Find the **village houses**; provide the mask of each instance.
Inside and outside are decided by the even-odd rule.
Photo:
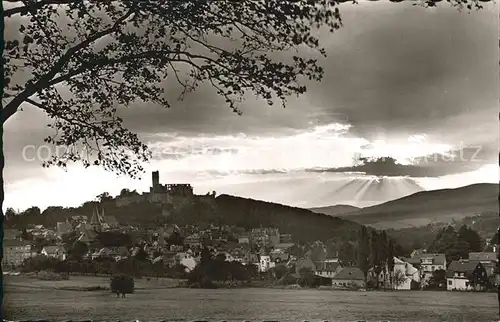
[[[447,286],[447,291],[470,291],[474,290],[478,291],[484,289],[487,284],[488,279],[486,271],[483,265],[480,261],[470,260],[460,260],[451,262],[446,272]]]

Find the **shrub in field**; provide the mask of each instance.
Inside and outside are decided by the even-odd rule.
[[[40,271],[36,277],[41,280],[57,281],[62,280],[68,280],[69,278],[70,277],[66,274],[61,274],[48,271]]]
[[[133,277],[125,275],[116,275],[111,278],[110,282],[110,286],[111,292],[115,293],[119,292],[120,293],[133,293],[134,291],[134,281]]]

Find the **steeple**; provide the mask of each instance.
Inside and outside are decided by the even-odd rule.
[[[98,207],[96,206],[93,213],[90,224],[92,229],[97,230],[95,231],[100,231],[101,229],[102,220],[99,214]]]

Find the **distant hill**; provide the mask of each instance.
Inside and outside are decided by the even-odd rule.
[[[436,237],[439,231],[449,225],[453,226],[457,231],[462,225],[466,225],[474,230],[484,239],[492,238],[495,234],[500,224],[500,218],[496,212],[485,212],[474,216],[469,216],[459,220],[454,220],[450,223],[435,223],[419,227],[407,228],[395,230],[391,229],[387,230],[387,234],[394,239],[406,249],[421,248],[429,247]]]
[[[313,211],[313,212],[326,214],[332,216],[338,216],[344,214],[345,214],[359,210],[361,208],[349,205],[333,205],[335,206],[331,206],[319,207],[309,208],[309,210]]]
[[[380,229],[395,229],[424,226],[431,223],[442,222],[448,222],[454,219],[459,220],[465,217],[487,212],[499,212],[498,204],[499,184],[475,184],[469,186],[453,189],[447,189],[418,192],[411,195],[375,206],[363,208],[356,211],[340,215],[339,216],[345,218]]]

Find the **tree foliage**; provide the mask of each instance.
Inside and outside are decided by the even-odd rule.
[[[79,261],[80,260],[88,253],[89,249],[86,243],[80,241],[76,241],[78,242],[73,243],[69,249],[68,252],[68,257],[73,260]]]
[[[117,231],[105,231],[97,234],[97,239],[102,247],[119,247],[123,246],[128,247],[132,246],[133,241],[132,240],[132,236],[128,234]]]
[[[440,230],[435,239],[430,246],[428,250],[430,252],[441,253],[445,254],[448,262],[460,259],[468,258],[469,252],[478,252],[482,251],[484,242],[483,241],[476,231],[464,225],[460,227],[458,232],[451,226],[449,226]]]
[[[446,289],[446,271],[441,269],[433,272],[432,275],[427,283],[426,288],[431,289]]]
[[[149,159],[147,147],[132,133],[123,126],[123,121],[118,115],[118,106],[130,106],[139,101],[156,103],[166,107],[171,106],[165,95],[166,89],[180,85],[180,99],[204,83],[210,84],[235,112],[241,113],[238,104],[246,93],[254,93],[272,105],[277,98],[284,104],[288,95],[305,93],[306,88],[302,83],[303,78],[320,82],[324,72],[315,59],[305,59],[299,49],[308,48],[326,55],[313,31],[319,27],[326,26],[332,31],[340,27],[341,19],[337,3],[329,0],[288,2],[284,1],[149,1],[129,0],[99,2],[49,1],[25,2],[22,7],[5,10],[5,18],[20,20],[20,39],[7,39],[5,46],[5,89],[3,98],[6,102],[2,115],[4,122],[26,103],[42,109],[54,122],[50,125],[57,133],[45,139],[49,143],[70,147],[63,156],[56,156],[44,164],[64,166],[71,161],[81,161],[86,167],[93,164],[133,176],[142,169],[140,162]],[[297,50],[290,60],[277,59],[275,53]],[[19,74],[30,75],[28,79],[16,82]],[[82,147],[86,149],[86,158],[81,152]]]
[[[359,232],[358,246],[357,251],[357,267],[363,272],[366,279],[368,273],[370,262],[369,263],[370,251],[370,237],[367,228],[364,226],[362,226]]]
[[[289,95],[305,93],[306,89],[303,80],[321,81],[324,69],[313,59],[305,58],[303,53],[312,50],[321,55],[326,55],[315,32],[318,28],[325,27],[331,31],[338,29],[342,23],[339,8],[340,1],[325,0],[311,1],[250,0],[232,1],[155,1],[151,0],[99,1],[42,0],[38,1],[23,1],[20,6],[6,8],[3,15],[7,21],[14,19],[20,22],[19,38],[6,39],[4,61],[5,88],[2,99],[6,102],[2,111],[2,123],[6,121],[25,103],[43,110],[54,122],[50,125],[56,133],[46,138],[47,143],[69,147],[63,155],[57,155],[43,164],[65,166],[68,162],[79,161],[86,166],[99,165],[107,169],[134,176],[143,169],[140,163],[150,158],[147,146],[140,141],[137,135],[125,128],[119,114],[119,106],[130,106],[139,101],[150,102],[169,107],[171,103],[166,97],[166,89],[179,87],[180,99],[204,83],[210,84],[235,112],[242,113],[238,105],[246,93],[253,93],[271,105],[278,99],[284,105]],[[476,1],[450,0],[454,5],[471,8],[480,4]],[[295,52],[288,60],[277,58],[276,52]],[[435,6],[435,0],[423,2],[431,6]]]

